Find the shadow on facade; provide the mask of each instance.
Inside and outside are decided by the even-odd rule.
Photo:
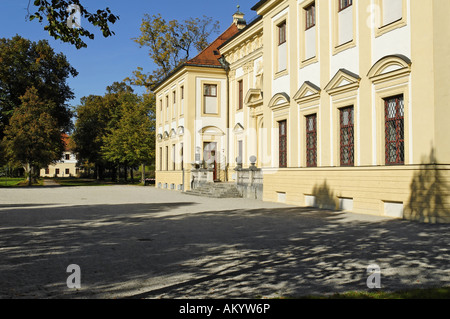
[[[321,209],[329,209],[333,210],[338,208],[338,205],[336,197],[331,189],[328,185],[326,180],[325,180],[322,185],[315,185],[312,194],[313,195],[315,200],[314,207]]]
[[[419,170],[414,174],[410,187],[411,193],[405,211],[405,218],[416,221],[436,223],[445,222],[450,222],[450,204],[449,200],[450,194],[450,186],[445,177],[449,175],[448,170],[441,167],[437,164],[434,147],[428,156],[422,159],[422,163]]]

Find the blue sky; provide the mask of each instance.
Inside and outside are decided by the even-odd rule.
[[[103,95],[107,86],[116,81],[120,81],[127,77],[132,75],[132,71],[139,67],[143,67],[145,72],[150,72],[154,68],[145,47],[141,48],[131,39],[139,36],[142,18],[146,13],[151,15],[160,13],[167,20],[183,20],[192,17],[208,16],[220,22],[221,32],[228,28],[232,21],[232,16],[236,11],[237,5],[240,4],[240,9],[246,16],[247,22],[257,14],[250,8],[259,1],[250,0],[202,1],[198,0],[182,1],[166,0],[162,1],[148,0],[86,0],[82,2],[90,12],[109,7],[113,13],[120,16],[120,20],[113,25],[112,29],[116,35],[109,38],[103,38],[98,32],[94,32],[96,36],[95,40],[85,40],[89,48],[77,50],[69,44],[63,43],[50,37],[37,20],[30,22],[26,20],[28,0],[0,0],[0,38],[11,38],[17,34],[25,38],[35,41],[47,39],[56,52],[61,52],[66,55],[71,65],[76,68],[79,74],[76,78],[70,78],[68,82],[77,97],[69,103],[73,106],[77,105],[81,97],[92,94]],[[142,93],[143,89],[134,87],[136,93]],[[93,27],[88,25],[88,29],[92,31]],[[81,20],[82,25],[88,22]]]

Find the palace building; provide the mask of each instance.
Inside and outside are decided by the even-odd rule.
[[[448,85],[450,81],[450,20],[446,17],[450,11],[450,2],[446,0],[415,1],[411,0],[261,0],[252,7],[258,17],[246,24],[243,14],[236,12],[231,26],[198,56],[182,65],[154,88],[157,103],[156,186],[162,188],[187,191],[203,183],[251,184],[257,174],[260,179],[256,198],[301,206],[309,206],[429,222],[450,222],[450,101]]]

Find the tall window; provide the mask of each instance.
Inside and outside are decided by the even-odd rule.
[[[172,146],[172,170],[175,171],[176,169],[176,146],[174,143]]]
[[[166,96],[166,121],[169,121],[169,98],[170,97]]]
[[[314,3],[309,6],[305,8],[306,16],[306,30],[307,30],[315,26],[316,22],[316,14],[315,3]]]
[[[386,149],[385,153],[386,160],[385,158],[386,165],[401,165],[405,163],[404,138],[404,99],[403,95],[401,95],[385,99],[385,143]]]
[[[209,84],[205,84],[204,87],[204,113],[207,114],[218,114],[217,93],[217,85]]]
[[[181,170],[185,169],[184,168],[184,145],[182,142],[180,145],[180,156],[181,166]]]
[[[287,44],[286,25],[286,21],[285,21],[280,24],[278,24],[278,34],[277,65],[277,72],[279,72],[287,70],[287,62],[288,54],[287,49],[288,45]]]
[[[243,93],[243,81],[241,80],[239,81],[238,82],[238,110],[242,110],[243,108],[243,98],[244,100]]]
[[[284,121],[280,121],[279,124],[279,167],[282,168],[286,168],[287,166],[287,122],[286,120]]]
[[[172,96],[173,94],[173,99],[172,103],[173,107],[172,112],[172,117],[175,118],[176,118],[177,113],[176,102],[176,91],[173,91]]]
[[[402,19],[403,15],[403,0],[382,0],[382,26],[384,26],[392,23]]]
[[[163,106],[163,101],[164,100],[160,99],[160,120],[162,124],[164,121]]]
[[[314,2],[303,8],[305,16],[305,31],[302,40],[304,47],[302,54],[302,59],[306,61],[316,56],[317,54],[317,47],[316,43],[317,41],[316,36],[317,38],[316,25],[316,6]]]
[[[180,115],[183,115],[184,113],[184,86],[181,86],[180,90],[181,92],[181,100],[180,111]]]
[[[163,169],[163,149],[161,146],[159,149],[160,160],[159,163],[159,170],[162,171]]]
[[[354,107],[352,106],[340,110],[340,160],[341,166],[354,166]]]
[[[279,35],[278,40],[278,44],[281,45],[285,43],[286,43],[286,23],[285,21],[278,25],[278,31]]]
[[[306,117],[306,152],[307,167],[317,167],[317,115],[315,114]]]
[[[339,2],[339,9],[340,11],[345,9],[351,6],[352,4],[352,0],[338,0]]]
[[[166,153],[165,156],[166,154],[165,159],[166,161],[165,166],[166,164],[165,169],[168,170],[169,170],[169,162],[168,164],[169,158],[169,148],[167,145],[165,148]]]

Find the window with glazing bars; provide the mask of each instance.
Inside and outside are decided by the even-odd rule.
[[[354,107],[353,106],[340,109],[340,160],[341,166],[354,166]]]
[[[282,168],[286,168],[287,166],[287,121],[280,121],[279,124],[279,167]]]
[[[286,41],[286,22],[284,22],[279,25],[278,24],[279,39],[278,37],[279,43],[277,44],[281,45],[285,43]]]
[[[339,11],[343,10],[351,6],[352,4],[352,0],[338,0],[339,2]]]
[[[211,97],[217,97],[217,85],[207,84],[205,84],[204,87],[204,96]]]
[[[385,161],[386,165],[401,165],[405,163],[404,138],[404,97],[402,95],[385,99],[385,135],[386,157]]]
[[[315,114],[306,117],[306,153],[307,167],[317,167],[317,115]]]
[[[306,8],[305,7],[306,17],[306,30],[307,30],[315,26],[316,22],[316,16],[315,3],[312,4]]]

